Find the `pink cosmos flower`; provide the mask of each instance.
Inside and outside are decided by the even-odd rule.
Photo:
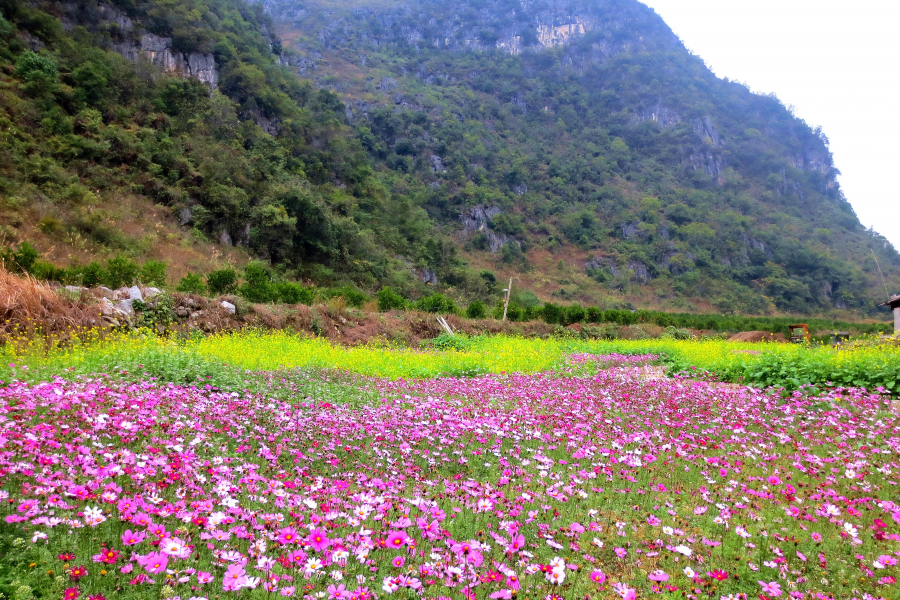
[[[757,581],[762,587],[762,593],[776,597],[781,595],[782,591],[779,583],[775,582],[771,582],[767,583],[763,581]]]
[[[242,588],[247,583],[246,572],[240,565],[232,564],[227,569],[223,577],[223,591],[236,591]]]
[[[281,588],[280,595],[288,597],[293,596],[295,592],[295,587],[293,586],[288,586]]]
[[[663,571],[657,570],[652,572],[648,575],[648,579],[655,582],[664,582],[669,580],[669,575]]]
[[[778,477],[774,475],[767,477],[767,482],[771,485],[778,485],[782,483],[782,480]]]
[[[207,572],[203,572],[201,571],[196,574],[198,585],[204,585],[213,582],[214,578],[211,573]]]
[[[406,544],[408,537],[404,532],[400,531],[390,531],[387,536],[385,541],[388,548],[399,548]]]
[[[122,543],[127,546],[139,544],[146,538],[146,534],[142,532],[132,532],[129,528],[121,535]]]
[[[597,584],[603,584],[606,580],[606,575],[602,571],[598,570],[593,570],[589,576],[591,581]]]
[[[306,539],[306,543],[312,547],[314,551],[318,552],[323,550],[330,546],[331,540],[327,537],[327,533],[321,528],[314,528]]]
[[[329,585],[327,589],[328,597],[329,600],[336,600],[347,599],[351,597],[352,595],[350,591],[346,589],[344,584],[336,585]]]
[[[511,537],[510,543],[507,549],[507,553],[512,553],[516,552],[521,549],[525,546],[525,540],[524,535],[520,534],[516,534]]]
[[[405,564],[405,560],[403,556],[396,556],[392,561],[392,565],[396,568],[400,568]]]
[[[145,569],[147,571],[152,574],[158,574],[164,572],[168,565],[168,556],[160,551],[155,553],[152,553],[146,556],[140,563]]]
[[[293,527],[285,527],[278,531],[276,537],[276,541],[282,545],[286,545],[294,543],[299,539],[297,532]]]

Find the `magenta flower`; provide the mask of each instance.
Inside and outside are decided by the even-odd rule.
[[[129,528],[121,535],[122,543],[127,546],[139,544],[146,538],[146,534],[142,532],[132,532]]]
[[[591,581],[597,584],[603,584],[606,580],[606,575],[602,571],[598,570],[593,570],[589,576]]]
[[[782,591],[779,583],[775,582],[771,582],[767,583],[763,581],[757,581],[762,587],[762,593],[776,597],[781,595]]]
[[[334,585],[329,585],[327,589],[328,596],[328,600],[336,600],[347,599],[352,597],[352,593],[346,589],[344,584],[340,584],[336,586]]]
[[[656,582],[664,582],[669,580],[669,575],[663,571],[658,570],[651,572],[648,576],[648,580]]]
[[[401,548],[406,544],[408,537],[403,531],[390,531],[387,536],[385,541],[388,548]]]
[[[167,555],[161,552],[157,552],[148,555],[138,562],[145,568],[145,570],[151,574],[156,574],[163,573],[167,568],[169,559]]]
[[[313,548],[314,551],[318,552],[322,551],[330,546],[331,540],[327,537],[327,533],[321,528],[315,528],[310,533],[306,539],[306,543]]]
[[[295,543],[298,539],[297,531],[292,527],[285,527],[278,531],[276,537],[276,541],[281,544],[284,545]]]
[[[227,569],[223,577],[223,591],[236,591],[242,588],[247,583],[246,572],[240,565],[232,564]]]

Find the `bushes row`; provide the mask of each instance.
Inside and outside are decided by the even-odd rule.
[[[527,306],[513,300],[507,308],[507,319],[514,322],[538,320],[561,326],[604,323],[624,326],[651,324],[679,331],[680,336],[686,329],[720,331],[755,331],[785,332],[797,318],[781,317],[748,317],[705,314],[680,314],[655,311],[608,309],[549,303],[541,305],[533,294],[529,294]],[[350,286],[322,289],[312,288],[278,278],[266,263],[253,262],[246,266],[242,274],[232,268],[219,269],[206,275],[189,274],[180,281],[176,289],[181,292],[213,295],[238,294],[250,302],[261,303],[312,304],[317,300],[328,300],[340,297],[350,306],[360,308],[369,300],[369,296]],[[102,285],[113,289],[138,284],[164,287],[167,268],[164,262],[151,260],[139,265],[128,258],[116,257],[103,264],[95,262],[82,266],[61,268],[41,260],[39,253],[27,242],[16,247],[0,250],[0,261],[11,271],[31,274],[37,278],[66,284],[93,287]],[[502,300],[490,310],[481,300],[472,301],[463,312],[451,297],[435,292],[416,301],[407,300],[390,287],[383,287],[376,295],[378,311],[411,309],[438,314],[464,314],[467,318],[482,319],[490,315],[496,319],[502,318],[504,309]],[[812,331],[846,331],[872,335],[892,332],[892,326],[886,323],[855,323],[814,318],[804,319]]]
[[[576,324],[611,324],[622,326],[653,324],[675,332],[671,335],[685,337],[690,329],[726,332],[753,331],[787,332],[789,326],[797,321],[797,317],[748,317],[705,314],[683,314],[627,309],[612,309],[604,310],[598,307],[583,307],[577,304],[565,306],[552,303],[541,304],[535,302],[525,306],[514,301],[507,308],[507,319],[514,322],[542,320],[550,324],[565,326]],[[378,309],[382,311],[410,308],[432,313],[455,314],[462,312],[467,318],[480,319],[488,317],[488,307],[480,300],[473,301],[464,312],[460,310],[451,299],[441,294],[433,294],[414,302],[407,301],[388,286],[377,293]],[[813,318],[803,318],[812,331],[850,331],[860,334],[875,335],[892,332],[891,324],[871,323],[853,323],[844,321]],[[503,302],[499,301],[489,313],[494,319],[501,319],[504,311]]]
[[[104,264],[93,262],[83,266],[59,267],[40,259],[40,254],[27,242],[19,245],[16,249],[8,248],[0,251],[0,261],[10,272],[27,273],[38,279],[58,282],[67,285],[78,285],[88,287],[105,286],[112,289],[139,284],[163,287],[166,281],[167,267],[164,262],[152,260],[139,264],[122,256],[110,259]]]

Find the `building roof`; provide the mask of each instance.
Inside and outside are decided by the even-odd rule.
[[[880,306],[887,306],[893,309],[900,308],[900,295],[892,295],[890,301],[879,305]]]

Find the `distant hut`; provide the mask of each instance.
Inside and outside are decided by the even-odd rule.
[[[890,301],[879,306],[887,306],[891,308],[893,312],[894,320],[894,331],[895,335],[900,333],[900,295],[892,295]]]

